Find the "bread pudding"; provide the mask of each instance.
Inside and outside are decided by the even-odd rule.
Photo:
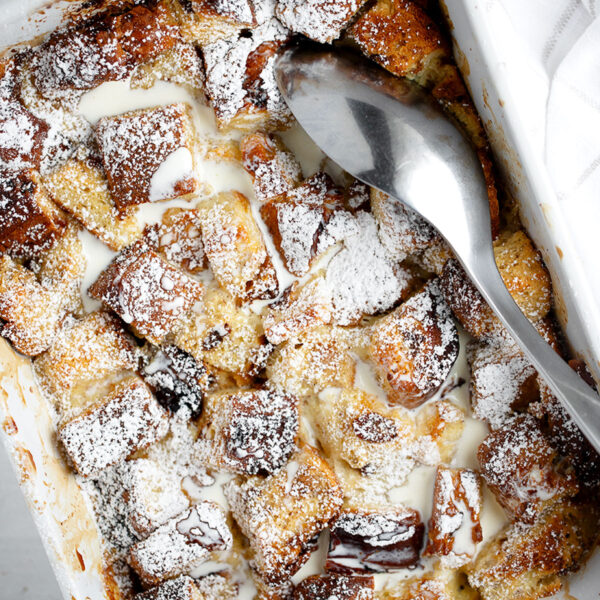
[[[497,179],[486,135],[453,58],[441,8],[431,0],[121,0],[87,4],[73,10],[69,21],[39,41],[4,54],[0,63],[0,312],[1,335],[32,362],[36,378],[53,414],[57,449],[92,507],[103,550],[105,598],[146,600],[257,599],[266,600],[536,600],[560,590],[566,576],[582,566],[598,541],[600,459],[466,276],[442,237],[416,213],[344,172],[320,153],[296,124],[274,83],[274,61],[285,45],[299,38],[354,48],[398,77],[407,77],[425,87],[472,141],[486,177],[497,264],[505,284],[524,314],[562,357],[570,358],[555,317],[551,280],[541,257],[518,219],[518,210]],[[586,365],[573,359],[572,367],[586,379]]]

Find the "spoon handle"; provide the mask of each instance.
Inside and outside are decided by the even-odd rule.
[[[555,351],[542,337],[521,311],[508,291],[496,266],[491,246],[489,251],[485,251],[486,257],[479,255],[472,265],[462,264],[482,295],[536,369],[596,450],[600,453],[600,398]]]

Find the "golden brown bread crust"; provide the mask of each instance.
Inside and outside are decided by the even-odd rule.
[[[324,575],[313,575],[306,578],[295,587],[292,596],[293,600],[315,600],[323,598],[335,598],[339,600],[372,600],[374,597],[374,581],[372,576],[363,575],[359,576],[338,575],[329,573]]]

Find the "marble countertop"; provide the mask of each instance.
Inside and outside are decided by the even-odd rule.
[[[20,489],[5,450],[0,441],[0,600],[61,600],[62,596],[47,557],[37,530]]]

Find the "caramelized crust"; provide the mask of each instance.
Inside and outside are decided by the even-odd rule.
[[[200,216],[205,253],[214,276],[221,286],[237,298],[244,301],[273,298],[277,296],[279,286],[271,258],[267,250],[260,230],[252,214],[250,204],[247,198],[239,192],[225,192],[200,204],[198,208]]]
[[[338,515],[342,502],[342,493],[337,479],[327,464],[313,448],[306,446],[288,463],[287,467],[265,479],[254,476],[244,480],[235,480],[226,486],[225,491],[233,516],[243,533],[248,537],[256,565],[262,577],[268,582],[276,583],[296,573],[306,561],[314,548],[313,539]]]
[[[118,210],[124,212],[138,204],[190,196],[197,188],[193,157],[194,143],[194,131],[189,105],[178,103],[150,109],[143,109],[100,119],[96,127],[96,135],[111,195]],[[171,164],[176,157],[176,168],[167,170],[165,165]]]
[[[90,403],[74,418],[63,423],[58,430],[58,436],[78,473],[86,477],[97,475],[105,468],[117,462],[166,435],[168,428],[166,413],[158,404],[148,388],[138,376],[130,375],[110,386],[107,391],[98,398],[90,399]]]
[[[288,192],[300,184],[302,175],[300,166],[293,155],[287,150],[279,138],[261,133],[254,133],[243,138],[240,147],[243,165],[253,178],[254,188],[256,199],[260,202],[266,202]]]
[[[556,452],[544,437],[535,420],[531,416],[525,415],[491,433],[480,445],[477,454],[483,478],[494,493],[498,501],[508,512],[512,518],[531,523],[546,507],[566,497],[574,496],[578,490],[578,485],[572,472],[563,470],[558,463]]]
[[[67,225],[65,217],[48,198],[40,183],[38,173],[32,170],[16,171],[0,170],[0,252],[4,252],[19,258],[30,258],[38,255],[49,248],[62,233]]]
[[[179,35],[177,25],[166,0],[162,0],[151,6],[136,6],[121,14],[102,14],[73,28],[57,30],[40,46],[35,58],[33,75],[35,84],[43,95],[51,97],[64,90],[76,90],[83,91],[92,89],[106,81],[126,78],[135,66],[152,59],[175,44]]]
[[[386,390],[390,401],[412,408],[420,405],[441,386],[447,377],[458,355],[458,334],[450,316],[450,312],[441,294],[438,282],[434,280],[422,291],[415,295],[393,312],[377,321],[372,329],[371,338],[370,355],[375,365],[379,380]]]
[[[577,570],[598,537],[598,508],[596,504],[578,505],[570,501],[560,501],[546,510],[530,525],[517,523],[488,543],[479,554],[473,566],[469,568],[469,583],[480,592],[482,600],[535,600],[549,596],[562,588],[560,575]]]
[[[201,593],[196,584],[194,579],[186,575],[182,575],[174,579],[166,581],[155,587],[145,592],[134,595],[134,600],[206,600],[204,594]]]
[[[370,576],[351,576],[332,574],[325,575],[313,575],[308,577],[299,583],[295,588],[292,596],[293,600],[314,600],[324,598],[335,598],[339,600],[374,600],[374,579]]]

